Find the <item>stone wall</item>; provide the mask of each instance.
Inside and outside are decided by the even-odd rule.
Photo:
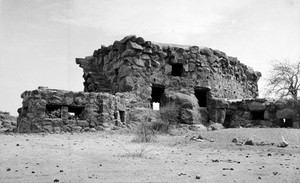
[[[83,58],[77,58],[76,63],[83,69],[84,87],[84,92],[107,92],[111,93],[124,92],[129,92],[133,93],[143,101],[151,101],[152,97],[152,86],[164,87],[167,94],[169,91],[187,94],[194,94],[194,88],[199,87],[209,89],[209,97],[234,99],[253,98],[258,95],[258,91],[257,82],[261,76],[261,72],[256,72],[251,68],[243,64],[235,57],[228,56],[223,52],[209,48],[203,47],[154,43],[147,41],[140,37],[132,36],[128,36],[119,41],[115,41],[111,46],[103,46],[99,49],[94,51],[93,55]]]
[[[44,87],[40,87],[36,90],[23,92],[21,98],[23,99],[22,106],[18,111],[19,115],[18,119],[17,128],[17,132],[42,132],[44,131],[49,132],[72,131],[93,131],[111,127],[124,125],[126,121],[126,113],[125,102],[121,97],[105,93],[100,93],[89,92],[91,93],[66,91],[62,90],[50,89]]]
[[[209,119],[216,123],[220,123],[227,127],[237,127],[241,126],[246,127],[256,126],[267,127],[288,127],[299,128],[300,123],[299,116],[299,106],[300,102],[298,102],[291,100],[277,100],[279,101],[262,99],[256,98],[258,99],[229,100],[223,99],[216,99],[211,101],[209,112]]]
[[[9,112],[6,112],[0,111],[0,131],[13,131],[16,127],[17,123],[16,122],[16,117],[12,116],[11,116]]]

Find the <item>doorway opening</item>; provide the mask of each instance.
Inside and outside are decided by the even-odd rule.
[[[119,109],[120,120],[121,122],[125,122],[125,111],[120,111]]]
[[[195,88],[194,91],[195,91],[195,95],[198,100],[198,103],[200,107],[207,107],[208,97],[208,93],[209,89],[205,88]]]
[[[172,64],[172,70],[171,75],[174,76],[178,76],[182,77],[183,71],[183,64],[177,63],[176,64]]]
[[[226,112],[226,114],[223,126],[228,127],[226,128],[230,127],[231,123],[233,119],[233,115],[231,114],[227,114]]]
[[[286,119],[280,119],[281,121],[282,126],[280,127],[288,128],[289,127],[293,127],[293,120],[290,118]]]
[[[161,100],[163,93],[164,95],[165,86],[161,85],[154,85],[153,84],[152,89],[151,98],[152,96],[151,105],[152,109],[157,110],[159,110],[161,104]]]
[[[264,120],[264,111],[253,111],[251,112],[252,120]]]

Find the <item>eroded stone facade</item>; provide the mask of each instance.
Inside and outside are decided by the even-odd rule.
[[[113,126],[120,126],[124,125],[126,120],[125,111],[125,106],[124,102],[120,97],[106,93],[82,92],[76,92],[60,90],[50,89],[44,87],[40,87],[36,90],[22,92],[21,98],[23,99],[22,106],[18,111],[19,113],[17,129],[18,132],[40,132],[44,131],[48,132],[71,131],[92,131],[99,130]]]
[[[243,64],[235,57],[228,56],[223,52],[204,47],[192,46],[185,46],[166,44],[154,43],[147,41],[140,37],[132,36],[128,36],[123,39],[115,42],[111,45],[107,47],[103,46],[99,49],[94,51],[93,55],[83,58],[77,58],[76,63],[84,70],[84,91],[89,92],[107,92],[111,93],[124,92],[130,92],[134,93],[144,101],[151,100],[151,94],[155,86],[161,87],[165,88],[165,92],[172,91],[188,94],[195,94],[195,88],[207,88],[211,97],[232,99],[243,98],[252,98],[258,96],[258,91],[257,82],[261,76],[261,72],[256,72],[251,68]]]
[[[116,126],[121,126],[127,123],[143,120],[140,116],[157,102],[162,106],[174,102],[179,108],[178,118],[181,123],[192,124],[200,123],[205,124],[220,123],[227,127],[251,126],[255,123],[264,124],[261,126],[278,126],[299,127],[300,110],[299,103],[280,102],[268,101],[264,99],[257,99],[258,93],[257,82],[261,76],[260,72],[255,71],[250,67],[243,64],[235,57],[227,56],[224,52],[205,47],[155,43],[147,41],[140,37],[128,36],[107,47],[102,45],[100,49],[94,51],[93,55],[76,59],[76,63],[83,69],[84,87],[84,92],[75,92],[50,89],[42,87],[32,91],[25,91],[22,95],[23,100],[22,108],[18,109],[19,115],[17,128],[19,132],[36,132],[45,131],[49,132],[68,131],[93,131]]]
[[[235,127],[250,127],[254,126],[267,127],[288,127],[299,128],[300,122],[300,103],[292,100],[268,100],[260,98],[254,99],[230,100],[223,99],[219,99],[213,100],[212,99],[209,111],[209,119],[215,122],[223,124],[226,127],[232,128]]]

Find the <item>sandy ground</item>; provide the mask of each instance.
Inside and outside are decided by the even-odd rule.
[[[206,132],[189,132],[184,135],[177,136],[165,135],[157,135],[156,142],[148,143],[138,143],[130,142],[133,138],[132,134],[126,134],[119,132],[104,132],[73,134],[50,134],[46,135],[38,134],[0,134],[0,183],[35,182],[151,182],[300,182],[300,129],[226,129],[217,131]],[[255,141],[280,142],[282,134],[289,143],[289,147],[281,148],[274,146],[238,146],[230,141],[235,137],[250,137]],[[190,140],[191,135],[200,134],[205,137],[214,139],[214,142],[205,141],[201,142]]]

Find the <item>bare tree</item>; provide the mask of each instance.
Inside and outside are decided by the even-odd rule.
[[[269,76],[267,79],[267,94],[271,94],[272,93],[279,96],[281,98],[290,96],[294,99],[297,100],[298,94],[300,90],[300,61],[296,63],[290,63],[290,62],[286,60],[283,62],[281,62],[277,60],[276,59],[272,65],[272,68]]]

